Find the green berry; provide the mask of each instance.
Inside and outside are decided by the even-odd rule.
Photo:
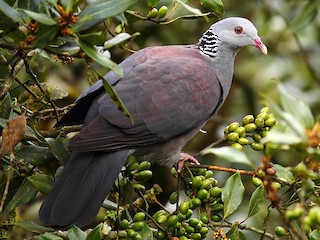
[[[142,181],[146,181],[152,177],[152,171],[148,170],[143,170],[145,171],[142,171],[135,175],[137,179],[137,180]]]
[[[117,25],[117,27],[115,29],[115,33],[117,34],[121,33],[123,28],[122,24],[121,24]]]
[[[257,172],[257,176],[260,178],[264,178],[266,175],[266,174],[263,170],[259,169]]]
[[[255,124],[257,128],[263,128],[265,124],[265,122],[263,118],[262,117],[258,117],[257,119],[256,117],[254,124]]]
[[[269,108],[267,107],[265,107],[261,109],[260,112],[261,113],[265,113],[269,114],[270,112]]]
[[[231,147],[240,151],[244,150],[243,149],[242,145],[239,143],[237,142],[235,142],[230,145]]]
[[[242,126],[241,126],[237,128],[234,132],[239,134],[239,136],[243,135],[245,132],[245,128]]]
[[[221,211],[224,207],[224,205],[220,203],[216,203],[218,204],[215,204],[211,206],[210,207],[212,211]]]
[[[158,15],[160,19],[164,17],[167,13],[168,9],[167,6],[164,6],[160,7],[160,8],[158,12]]]
[[[293,170],[294,174],[299,177],[303,177],[307,175],[308,171],[308,169],[306,165],[302,162],[298,164]]]
[[[236,130],[238,127],[239,129],[239,125],[240,126],[238,122],[234,122],[230,124],[228,128],[228,132],[232,132]]]
[[[247,138],[243,138],[241,137],[236,141],[240,144],[243,145],[247,145],[249,142]]]
[[[200,188],[200,187],[202,183],[202,177],[200,176],[196,176],[192,178],[192,188],[195,189]]]
[[[278,236],[285,236],[286,235],[286,231],[283,227],[279,226],[278,225],[275,229],[275,234]]]
[[[273,182],[272,181],[271,186],[274,191],[278,191],[281,187],[281,184],[278,182]]]
[[[202,203],[200,199],[198,198],[194,198],[190,200],[189,205],[190,209],[194,209],[202,205]]]
[[[209,218],[206,212],[202,212],[200,216],[200,219],[203,223],[208,224],[209,222]]]
[[[142,240],[142,237],[138,232],[134,238],[134,240]]]
[[[198,225],[199,221],[197,218],[190,218],[189,222],[188,222],[190,226],[194,227]]]
[[[239,134],[234,132],[232,132],[227,135],[227,140],[230,142],[236,142],[239,138]]]
[[[133,162],[131,163],[127,166],[127,170],[130,172],[134,171],[135,170],[139,167],[139,163],[137,162]]]
[[[140,212],[139,212],[135,214],[133,218],[134,223],[135,222],[142,221],[144,220],[146,215],[144,214],[146,213]]]
[[[211,188],[209,192],[211,197],[214,197],[215,198],[220,196],[222,191],[222,188],[216,187],[212,187],[214,188]]]
[[[254,177],[253,176],[252,181],[253,185],[257,187],[260,187],[258,186],[262,185],[262,180],[260,178]]]
[[[137,183],[136,183],[132,186],[136,189],[137,189],[142,192],[145,192],[146,189],[144,185]]]
[[[262,112],[258,114],[257,117],[258,118],[262,118],[264,120],[268,119],[269,115],[269,114],[265,112]]]
[[[220,222],[222,218],[218,215],[211,215],[211,220],[215,222]]]
[[[140,163],[138,167],[138,171],[141,171],[150,169],[151,165],[151,163],[147,161],[144,161]]]
[[[167,215],[160,215],[156,220],[157,222],[161,224],[166,222],[168,220]]]
[[[260,143],[254,142],[253,141],[250,145],[252,149],[258,151],[262,151],[264,149],[264,145]]]
[[[187,212],[186,217],[186,219],[189,219],[193,214],[193,212],[190,208]]]
[[[178,199],[178,195],[177,192],[173,192],[170,196],[169,198],[169,202],[172,204],[176,203]]]
[[[150,11],[149,12],[147,16],[149,18],[156,18],[158,15],[158,9],[156,8],[154,8]]]
[[[201,227],[199,231],[199,232],[201,235],[201,236],[205,237],[208,232],[209,231],[207,227]]]
[[[134,238],[137,234],[137,232],[135,230],[131,229],[127,229],[126,233],[127,231],[127,236],[131,238]]]
[[[201,240],[202,238],[201,234],[199,233],[193,233],[190,237],[190,239],[195,240]]]
[[[144,226],[144,222],[143,221],[139,221],[134,223],[133,224],[131,228],[136,231],[141,231],[142,230]]]
[[[276,123],[277,122],[275,118],[271,117],[269,118],[265,121],[265,125],[269,127],[271,127],[275,125]]]
[[[191,226],[187,225],[189,226],[185,226],[185,229],[188,234],[194,233],[195,231],[195,229]]]
[[[199,168],[197,171],[197,175],[202,176],[204,176],[207,170],[205,169],[207,168]]]
[[[179,211],[183,214],[186,215],[189,209],[189,202],[182,202],[179,207]]]
[[[205,175],[204,175],[206,179],[211,178],[212,178],[214,174],[213,171],[209,170],[207,171],[206,171]]]
[[[172,227],[177,225],[178,221],[179,220],[177,215],[173,215],[171,216],[170,216],[167,222],[168,227]]]
[[[164,210],[161,210],[157,211],[157,212],[153,214],[152,218],[155,219],[157,219],[159,216],[167,214],[166,213],[166,211]]]
[[[182,236],[178,239],[181,240],[189,240],[188,237],[184,236]]]
[[[319,206],[316,206],[312,207],[309,211],[308,216],[310,217],[311,221],[314,225],[314,223],[320,224],[320,208]]]
[[[203,180],[201,184],[200,189],[208,189],[212,186],[211,181],[210,179],[207,179]]]
[[[178,175],[177,171],[175,167],[173,167],[173,169],[172,167],[170,171],[172,176],[174,177],[178,177]]]
[[[257,126],[253,123],[248,123],[250,124],[246,124],[244,127],[246,131],[246,132],[250,133],[255,131],[257,128]]]
[[[119,227],[121,229],[127,229],[129,225],[129,221],[126,219],[124,219],[120,222]]]
[[[242,121],[242,125],[246,126],[245,125],[255,122],[254,121],[254,116],[252,115],[248,115],[244,117]]]
[[[256,142],[260,142],[261,138],[262,138],[260,134],[256,133],[253,135],[253,140]]]
[[[197,198],[200,198],[198,199],[203,200],[209,198],[210,194],[209,193],[206,189],[200,189],[197,194]]]

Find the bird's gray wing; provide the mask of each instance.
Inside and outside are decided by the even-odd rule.
[[[161,142],[200,127],[214,114],[222,102],[223,90],[221,85],[216,76],[214,68],[208,60],[200,54],[196,48],[192,47],[169,46],[148,48],[131,56],[121,64],[125,67],[130,66],[132,70],[115,84],[116,91],[134,119],[134,124],[118,109],[107,95],[103,95],[93,102],[87,114],[84,127],[78,135],[71,139],[69,146],[70,150],[85,151],[112,151],[124,148],[150,145]],[[138,64],[133,67],[131,61]]]

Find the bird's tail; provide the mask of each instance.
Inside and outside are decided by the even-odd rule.
[[[92,221],[98,212],[101,205],[106,196],[111,189],[121,169],[124,164],[129,153],[128,149],[115,152],[98,152],[94,153],[90,152],[73,152],[62,172],[57,178],[51,190],[42,205],[39,214],[41,221],[48,226],[53,226],[59,228],[64,228],[74,224],[81,227],[86,225]]]

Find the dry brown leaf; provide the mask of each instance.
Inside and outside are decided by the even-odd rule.
[[[7,123],[7,127],[3,129],[2,134],[2,145],[0,151],[0,153],[2,156],[7,153],[12,153],[15,146],[22,140],[23,140],[26,134],[26,117],[23,113],[23,115],[17,117],[9,120]]]

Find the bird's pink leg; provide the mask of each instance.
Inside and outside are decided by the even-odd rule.
[[[200,164],[197,159],[190,155],[191,154],[184,153],[180,153],[180,158],[178,164],[178,172],[179,174],[182,170],[186,161],[187,161],[197,164],[195,165],[199,165]]]

